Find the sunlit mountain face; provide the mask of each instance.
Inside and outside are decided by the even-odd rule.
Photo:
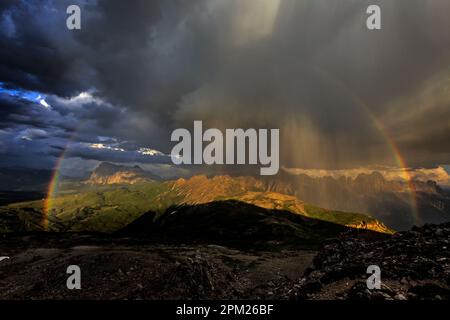
[[[62,234],[88,231],[131,236],[136,232],[165,243],[169,234],[176,240],[243,246],[254,236],[265,249],[276,243],[290,248],[314,250],[343,232],[368,231],[367,239],[391,237],[397,232],[450,221],[450,35],[450,1],[396,0],[342,0],[254,0],[135,1],[97,0],[40,0],[0,2],[0,193],[0,234],[56,231]],[[173,134],[178,128],[191,132],[200,120],[204,130],[215,129],[223,140],[215,153],[227,158],[227,129],[279,130],[278,161],[275,175],[261,175],[262,163],[208,164],[194,160],[210,144],[219,140],[200,136],[200,149],[196,149],[196,135],[192,133],[192,163],[175,164],[171,153],[176,143]],[[367,27],[368,7],[376,2],[381,11],[380,29],[371,30]],[[80,7],[80,29],[68,29],[69,5]],[[252,149],[249,137],[245,142],[245,159],[251,159]],[[225,297],[217,293],[199,293],[198,297]],[[427,226],[413,235],[435,231]],[[246,290],[239,298],[256,298]],[[241,232],[247,239],[243,245],[237,238]],[[286,299],[287,292],[273,291]]]

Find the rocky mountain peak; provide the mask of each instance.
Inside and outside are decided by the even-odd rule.
[[[134,184],[143,182],[148,181],[157,180],[161,180],[157,176],[145,171],[140,167],[136,165],[132,167],[121,165],[119,165],[107,162],[102,162],[91,174],[89,178],[86,182],[87,184],[96,185],[119,184]]]

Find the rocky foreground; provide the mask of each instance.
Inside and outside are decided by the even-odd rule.
[[[360,239],[357,233],[352,232],[342,235],[339,241],[325,246],[316,256],[313,261],[313,267],[307,269],[301,278],[292,286],[280,295],[285,298],[298,299],[367,299],[396,300],[419,299],[446,300],[450,299],[450,223],[440,225],[427,225],[421,228],[415,227],[410,231],[398,233],[389,237],[382,237],[378,239]],[[381,270],[381,290],[368,290],[366,281],[370,274],[365,273],[369,265],[378,265]]]
[[[54,234],[0,235],[0,254],[10,258],[0,261],[0,299],[180,299],[288,299],[292,300],[313,299],[359,299],[396,300],[417,299],[450,300],[450,223],[442,225],[421,227],[393,235],[379,234],[357,230],[345,232],[337,239],[331,240],[319,250],[290,247],[277,249],[273,245],[265,249],[252,249],[226,245],[191,243],[170,244],[156,243],[150,239],[119,236],[114,237],[97,234]],[[82,276],[82,290],[68,290],[66,286],[67,275],[66,268],[73,264],[80,265]],[[381,269],[381,290],[369,290],[365,282],[369,276],[366,272],[368,265],[378,265]]]
[[[224,299],[248,299],[273,297],[270,287],[284,282],[291,283],[300,277],[304,270],[310,265],[315,253],[311,251],[283,250],[278,252],[243,250],[218,245],[188,244],[155,244],[135,239],[119,238],[103,238],[95,235],[65,234],[37,238],[33,235],[22,237],[9,237],[0,241],[0,250],[11,258],[0,261],[0,300],[44,299],[121,300]],[[66,270],[69,265],[78,265],[81,270],[81,290],[67,290],[66,283],[68,277]]]

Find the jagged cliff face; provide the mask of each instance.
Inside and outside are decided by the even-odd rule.
[[[92,185],[100,185],[123,184],[134,184],[146,182],[155,180],[152,176],[138,166],[130,167],[117,165],[109,163],[101,163],[91,174],[89,178],[85,183]]]
[[[88,184],[97,185],[123,184],[133,184],[140,183],[150,180],[140,176],[134,172],[121,171],[123,172],[118,172],[113,174],[109,176],[104,176],[98,175],[94,173],[92,174],[87,182]]]

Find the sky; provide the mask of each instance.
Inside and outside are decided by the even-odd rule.
[[[450,2],[442,0],[350,0],[340,1],[318,0],[204,0],[182,1],[50,0],[18,1],[2,0],[0,6],[0,167],[52,168],[63,153],[70,170],[87,170],[100,160],[170,168],[171,132],[177,128],[193,128],[193,120],[203,120],[204,127],[227,128],[280,128],[280,162],[283,167],[314,169],[341,169],[371,166],[398,166],[400,156],[407,166],[428,168],[450,164]],[[381,6],[382,30],[371,31],[366,28],[366,9],[371,3]],[[77,3],[81,8],[81,30],[67,30],[66,25],[66,7]]]

